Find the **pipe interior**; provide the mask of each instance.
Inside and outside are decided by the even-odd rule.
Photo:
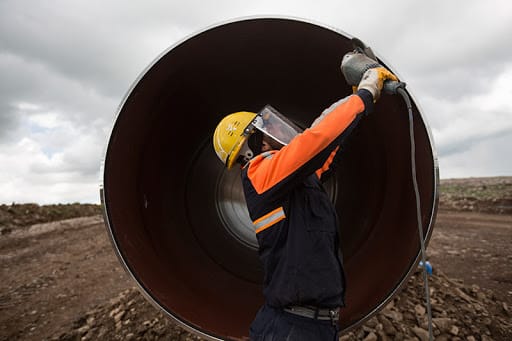
[[[268,18],[236,21],[211,28],[189,38],[162,54],[136,81],[121,106],[109,140],[104,166],[103,201],[108,227],[116,250],[122,262],[150,301],[188,329],[206,337],[225,339],[247,337],[249,326],[263,300],[261,289],[262,271],[239,180],[239,170],[227,172],[213,150],[211,138],[216,125],[222,117],[237,110],[257,111],[269,103],[301,126],[307,127],[323,109],[351,92],[339,69],[342,56],[352,49],[349,36],[324,27],[296,20]],[[340,232],[347,277],[347,306],[341,311],[341,325],[346,330],[368,318],[397,291],[417,263],[420,249],[410,165],[409,131],[406,107],[400,97],[383,95],[372,114],[364,118],[348,140],[333,180],[326,186],[336,206],[341,223]],[[424,233],[427,242],[432,230],[437,203],[437,166],[428,128],[413,100],[418,185],[420,192]]]

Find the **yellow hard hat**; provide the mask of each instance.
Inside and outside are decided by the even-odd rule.
[[[247,139],[253,131],[251,124],[257,115],[257,113],[243,111],[233,113],[226,116],[220,121],[215,130],[213,136],[213,144],[216,154],[229,170],[235,164],[242,148]]]

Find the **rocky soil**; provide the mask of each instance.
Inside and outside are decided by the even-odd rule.
[[[60,220],[69,217],[61,205],[47,206],[0,205],[0,316],[0,340],[202,340],[178,325],[146,300],[121,266],[112,248],[97,205],[85,206],[79,218]],[[433,234],[427,249],[429,261],[433,266],[433,274],[428,276],[435,340],[512,340],[512,185],[512,177],[502,178],[480,178],[445,180],[441,183],[439,212]],[[426,310],[423,271],[418,269],[401,291],[378,313],[368,321],[341,336],[341,340],[428,340],[428,315]],[[70,213],[81,209],[76,206],[68,205]],[[60,209],[59,214],[54,213],[56,207]]]
[[[506,303],[498,301],[492,292],[483,289],[475,285],[469,286],[460,281],[451,279],[439,271],[435,271],[428,279],[431,296],[433,323],[433,334],[436,340],[512,340],[512,310]],[[202,339],[187,332],[173,323],[163,314],[156,311],[139,293],[135,287],[122,292],[106,304],[98,305],[74,321],[69,331],[55,336],[50,340],[98,340],[106,338],[110,340],[179,340],[186,341]],[[422,272],[418,271],[409,281],[405,289],[390,302],[383,310],[359,327],[341,336],[340,340],[348,341],[357,340],[371,341],[384,340],[429,340],[428,314],[426,310],[423,287]]]

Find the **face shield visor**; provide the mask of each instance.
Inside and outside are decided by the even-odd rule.
[[[302,129],[300,128],[280,113],[270,105],[266,105],[258,114],[252,123],[253,127],[257,129],[283,146],[287,145],[295,136],[302,132]]]

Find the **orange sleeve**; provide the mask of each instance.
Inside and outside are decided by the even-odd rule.
[[[321,179],[323,173],[327,171],[330,167],[333,161],[335,156],[339,149],[339,145],[334,151],[332,151],[324,165],[316,171],[316,176],[317,174],[318,179]]]
[[[295,137],[288,145],[279,150],[266,155],[272,157],[258,156],[249,163],[248,175],[256,191],[260,194],[271,188],[284,179],[292,174],[331,144],[352,123],[359,113],[365,111],[365,106],[362,99],[356,95],[352,95],[346,100],[336,107],[315,126],[307,129],[303,132]],[[323,167],[320,164],[317,168]]]

